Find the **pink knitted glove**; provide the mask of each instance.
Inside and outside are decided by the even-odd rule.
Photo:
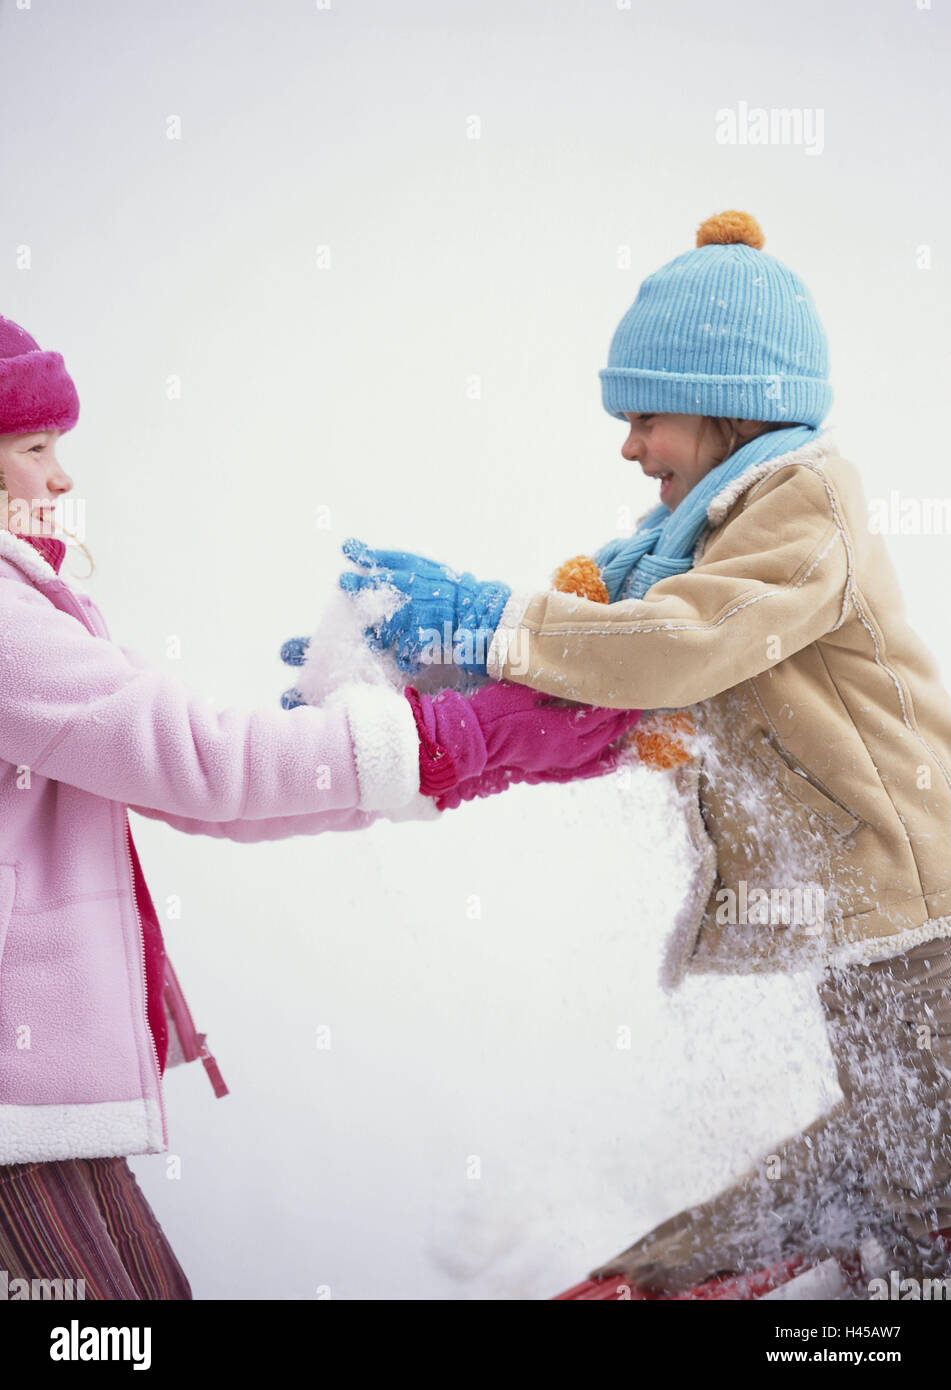
[[[602,754],[639,720],[641,711],[605,709],[562,701],[522,685],[501,681],[486,685],[469,696],[447,689],[434,697],[422,696],[413,686],[404,689],[415,716],[420,737],[420,790],[435,797],[446,793],[460,783],[500,769],[516,769],[522,773],[544,774],[543,780],[569,780]]]
[[[545,773],[527,772],[517,768],[501,767],[485,771],[481,775],[463,780],[447,791],[435,797],[436,806],[440,811],[457,808],[462,802],[503,792],[513,783],[526,783],[535,785],[546,782],[569,782],[607,775],[620,764],[623,749],[619,745],[608,747],[582,766],[568,771],[554,770]]]

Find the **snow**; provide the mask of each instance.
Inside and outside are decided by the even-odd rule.
[[[495,1076],[517,1065],[523,1085],[503,1093],[472,1129],[467,1114],[475,1055],[441,1038],[449,1069],[459,1077],[459,1095],[440,1102],[442,1165],[454,1148],[456,1157],[433,1186],[424,1248],[434,1270],[462,1299],[544,1297],[573,1282],[678,1206],[696,1199],[699,1173],[710,1193],[756,1156],[735,1141],[750,1130],[749,1087],[755,1075],[769,1076],[772,1089],[759,1096],[754,1125],[765,1143],[788,1130],[790,1107],[800,1125],[840,1095],[821,1045],[821,1019],[809,977],[691,978],[673,995],[658,989],[665,941],[689,880],[692,854],[670,778],[629,761],[602,782],[558,788],[515,788],[506,793],[505,819],[518,837],[521,862],[543,862],[534,921],[522,921],[491,964],[525,982],[569,1023],[556,1048],[539,1049],[531,1010],[521,1018],[506,1011],[493,1028],[478,1005],[499,987],[450,935],[442,969],[458,977],[458,1019],[479,1018],[478,1069]],[[299,689],[316,703],[352,679],[438,688],[457,674],[444,668],[406,677],[388,654],[367,648],[362,631],[394,613],[402,596],[386,588],[332,596],[314,635]],[[581,832],[586,875],[601,873],[601,910],[596,921],[585,921],[583,897],[571,911],[585,878],[569,874],[572,825]],[[775,846],[776,834],[763,803],[763,786],[753,781],[736,786],[756,844]],[[492,823],[477,823],[469,811],[450,816],[450,828],[493,861]],[[771,873],[792,876],[803,850],[784,840],[786,857]],[[715,1059],[720,1052],[747,1058],[743,1084]],[[777,1038],[770,1027],[778,999],[794,1025]],[[718,755],[709,730],[696,739],[715,773]],[[577,1122],[587,1112],[603,1117],[589,1129]],[[592,854],[592,827],[600,827],[598,854]],[[415,917],[425,924],[428,910],[421,901]],[[645,1044],[644,1012],[653,1019]],[[607,890],[615,910],[602,910]]]
[[[412,676],[399,669],[392,649],[381,651],[368,643],[363,636],[365,629],[375,628],[395,614],[405,601],[402,593],[392,585],[382,584],[378,587],[365,587],[352,595],[335,586],[323,606],[318,626],[312,634],[303,666],[296,669],[294,684],[307,703],[318,705],[344,686],[357,682],[388,686],[401,690],[409,683],[428,694],[449,686],[466,690],[484,682],[463,672],[453,664],[426,664]]]
[[[201,1068],[174,1068],[166,1083],[174,1117],[173,1150],[184,1145],[192,1187],[169,1183],[147,1158],[133,1164],[200,1296],[307,1297],[326,1284],[335,1298],[548,1299],[676,1213],[711,1197],[842,1098],[812,974],[693,975],[671,994],[659,985],[665,949],[693,867],[688,839],[668,774],[633,765],[599,781],[565,786],[515,787],[491,801],[468,803],[432,824],[385,822],[359,833],[246,847],[213,842],[197,847],[170,832],[150,858],[192,907],[183,923],[167,923],[168,944],[201,1027],[206,1027],[232,1093],[224,1105],[211,1105]],[[400,600],[391,590],[366,590],[355,600],[329,584],[309,659],[296,682],[315,703],[352,681],[439,686],[452,672],[432,670],[410,678],[363,641],[363,629],[391,615]],[[762,780],[737,773],[726,730],[703,724],[697,738],[711,775],[742,810],[759,878],[767,884],[815,877],[827,838],[785,834]],[[817,1235],[864,1236],[846,1191],[834,1183],[794,1195],[783,1212],[787,1223],[824,1214]],[[885,1133],[887,1148],[914,1173],[928,1157],[929,1136],[948,1122],[934,1106],[920,1106],[917,1134]],[[742,1216],[768,1262],[777,1225],[766,1185]],[[230,1035],[221,1002],[220,932],[200,930],[209,923],[228,925],[228,994],[237,1001]],[[262,955],[260,910],[275,885],[285,885]],[[878,1084],[915,1091],[885,1048]],[[272,1253],[266,1280],[253,1274],[262,1228]],[[332,1028],[333,1048],[315,1054],[311,1034],[319,1024]],[[236,1221],[251,1184],[256,1195],[252,1217]],[[208,998],[195,989],[205,951]],[[220,1230],[227,1230],[231,1260],[221,1262]],[[203,1194],[202,1221],[195,1223],[194,1192]],[[270,637],[274,619],[264,611],[259,626]],[[139,840],[163,828],[141,825]]]
[[[312,633],[303,666],[296,672],[294,684],[307,703],[320,706],[333,692],[344,686],[360,682],[375,685],[397,685],[399,673],[391,652],[376,652],[363,638],[364,629],[376,626],[393,615],[401,605],[402,597],[394,587],[386,585],[375,588],[366,587],[351,596],[335,586],[324,604],[317,629]]]
[[[814,937],[804,936],[796,973],[750,974],[756,946],[775,928],[741,924],[731,928],[738,960],[708,977],[690,976],[672,993],[663,954],[690,880],[694,856],[671,775],[627,760],[613,777],[568,788],[510,788],[503,800],[522,863],[542,863],[534,919],[519,921],[517,938],[495,939],[495,956],[481,961],[449,936],[441,969],[456,983],[458,1017],[478,1019],[479,1052],[440,1037],[448,1066],[459,1079],[458,1095],[440,1098],[439,1175],[432,1187],[423,1248],[434,1272],[461,1298],[541,1298],[573,1283],[680,1207],[711,1197],[749,1169],[754,1177],[715,1227],[715,1238],[755,1266],[780,1258],[778,1233],[799,1229],[798,1251],[856,1248],[871,1233],[865,1210],[842,1178],[809,1177],[816,1154],[832,1173],[842,1163],[868,1167],[850,1132],[816,1129],[816,1149],[778,1143],[842,1099],[816,993],[821,978]],[[724,807],[738,819],[749,888],[824,884],[826,916],[835,915],[844,882],[832,882],[828,827],[792,820],[775,782],[738,747],[732,731],[744,727],[734,693],[692,708],[696,730],[691,746]],[[412,678],[399,670],[391,653],[368,647],[362,634],[397,611],[403,596],[387,587],[330,595],[297,685],[313,704],[354,680],[437,689],[444,684],[473,684],[453,667],[425,668]],[[567,1020],[564,1036],[540,1051],[530,1011],[494,1025],[479,1003],[498,994],[494,968],[521,979]],[[873,1049],[871,1065],[852,1042],[850,1069],[865,1072],[869,1095],[885,1096],[907,1084],[898,1048]],[[506,1091],[472,1125],[467,1113],[473,1066],[499,1077],[514,1065],[524,1084]],[[927,1162],[927,1142],[900,1135],[893,1124],[876,1138],[913,1173]],[[492,825],[450,812],[449,826],[492,863]],[[679,1245],[684,1258],[707,1258],[711,1231],[702,1228]],[[587,920],[579,888],[601,873],[597,919]],[[584,875],[571,874],[571,829],[583,825]],[[773,1182],[763,1160],[777,1150],[781,1180]],[[717,1057],[744,1058],[743,1082]],[[469,895],[480,923],[485,888],[478,874],[479,891]],[[750,1085],[768,1078],[750,1115]],[[603,1116],[590,1130],[577,1122],[589,1110]],[[593,826],[603,833],[596,856],[591,852]],[[508,894],[515,865],[498,879]],[[890,1005],[883,998],[879,1026],[887,1026]],[[414,917],[427,922],[426,904],[420,901]],[[751,1121],[761,1143],[750,1146]],[[714,1271],[698,1266],[697,1282]]]

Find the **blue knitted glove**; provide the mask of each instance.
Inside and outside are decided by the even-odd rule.
[[[427,661],[452,661],[470,674],[486,675],[487,650],[512,589],[499,582],[481,583],[470,573],[460,575],[446,566],[403,551],[373,550],[358,540],[350,539],[342,547],[345,556],[371,572],[365,575],[346,572],[340,576],[340,587],[351,594],[390,584],[407,598],[391,618],[364,631],[368,641],[383,651],[393,646],[398,667],[406,673],[416,673]],[[444,650],[446,633],[451,635],[452,651]]]
[[[280,652],[281,660],[290,665],[295,666],[303,665],[310,641],[309,637],[298,637],[290,639],[283,644]],[[291,709],[306,703],[300,693],[294,686],[282,693],[281,700],[282,709]]]

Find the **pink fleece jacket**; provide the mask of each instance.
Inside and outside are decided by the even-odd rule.
[[[163,1000],[165,981],[166,954],[160,925],[144,876],[131,833],[131,828],[127,827],[128,843],[133,865],[135,895],[145,943],[148,1006],[147,1017],[155,1044],[160,1070],[164,1074],[167,1059],[169,1035]],[[66,548],[65,543],[56,537],[38,536],[24,536],[25,540],[45,558],[58,576]],[[220,1095],[228,1093],[222,1079],[215,1092]],[[210,1060],[209,1074],[218,1067],[210,1054],[206,1066]]]
[[[247,842],[363,827],[383,815],[393,819],[439,816],[433,802],[419,793],[419,745],[413,713],[403,694],[385,687],[350,686],[322,708],[219,710],[179,680],[111,641],[102,613],[78,582],[59,577],[56,551],[0,528],[0,1164],[165,1151],[169,1143],[162,1085],[163,1065],[202,1058],[219,1096],[227,1090],[190,1013],[168,958],[128,824],[128,809],[183,831]]]

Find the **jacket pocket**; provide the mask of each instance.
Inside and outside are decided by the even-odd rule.
[[[3,980],[3,961],[4,947],[15,898],[17,877],[15,867],[11,865],[0,865],[0,994],[2,994]]]
[[[850,835],[863,822],[846,807],[821,788],[812,774],[806,770],[793,766],[791,755],[784,756],[765,736],[760,742],[754,744],[751,751],[772,777],[779,782],[789,797],[822,819],[833,831],[842,836]]]
[[[717,864],[717,849],[704,820],[700,792],[700,764],[695,760],[690,763],[678,766],[671,775],[675,797],[683,816],[683,823],[689,848],[689,872],[684,894],[663,947],[659,976],[662,985],[667,991],[677,990],[689,968],[689,962],[697,947],[706,907],[719,879]]]

